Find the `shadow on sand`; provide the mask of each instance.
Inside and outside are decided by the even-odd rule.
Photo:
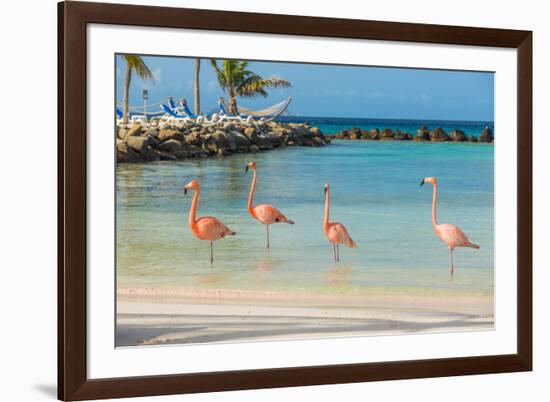
[[[116,341],[117,347],[142,345],[199,343],[212,342],[225,342],[323,337],[381,335],[435,332],[488,330],[493,328],[494,321],[492,316],[485,316],[462,314],[453,314],[452,320],[447,313],[434,313],[428,322],[366,318],[358,318],[277,316],[177,315],[147,315],[119,314]],[[143,324],[138,325],[132,324],[138,318]]]

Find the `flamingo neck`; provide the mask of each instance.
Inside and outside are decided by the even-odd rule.
[[[435,228],[437,225],[436,213],[437,195],[437,184],[434,183],[433,199],[432,208],[432,224]]]
[[[325,206],[324,217],[324,221],[323,226],[326,231],[329,223],[330,197],[330,189],[327,189],[325,197]]]
[[[196,189],[196,190],[193,197],[190,209],[188,221],[189,227],[191,228],[195,225],[196,221],[196,213],[198,201],[199,193],[200,189]]]
[[[256,173],[256,169],[253,169],[253,178],[250,190],[248,201],[248,209],[249,213],[253,215],[253,200],[256,184],[256,180],[257,178]]]

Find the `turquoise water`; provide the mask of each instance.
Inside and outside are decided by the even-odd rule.
[[[449,132],[456,129],[464,131],[468,136],[473,135],[478,138],[485,126],[489,126],[493,131],[494,136],[494,125],[492,121],[456,121],[393,119],[352,118],[316,117],[307,117],[283,116],[278,119],[284,122],[296,122],[298,123],[307,122],[321,129],[324,134],[335,134],[339,131],[353,127],[358,127],[364,130],[369,130],[373,128],[383,129],[384,128],[390,128],[393,130],[399,130],[415,135],[417,130],[422,126],[426,126],[430,130],[440,127]]]
[[[117,286],[219,288],[297,291],[346,294],[418,292],[425,295],[451,291],[487,295],[493,292],[493,145],[477,144],[392,142],[334,141],[332,145],[320,148],[297,147],[253,154],[237,154],[230,157],[141,164],[120,164],[117,168]],[[184,196],[183,185],[196,177],[202,186],[197,215],[213,215],[237,232],[237,236],[223,239],[214,243],[214,265],[209,264],[209,243],[195,239],[186,224],[192,195]],[[457,224],[481,249],[457,249],[455,253],[455,279],[450,279],[448,249],[436,238],[431,225],[432,185],[419,186],[420,179],[435,175],[439,180],[438,222]],[[255,203],[272,203],[297,224],[273,224],[270,230],[271,250],[265,250],[265,228],[249,216],[246,209],[252,174],[244,171],[247,161],[256,160],[258,167],[258,181]],[[331,183],[331,220],[343,222],[358,245],[356,249],[341,248],[341,263],[332,262],[332,249],[323,234],[324,183]]]

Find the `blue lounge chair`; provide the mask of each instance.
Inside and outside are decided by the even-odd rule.
[[[165,104],[160,104],[161,108],[163,109],[166,114],[170,115],[170,117],[177,119],[189,119],[189,117],[178,114],[176,110]]]
[[[220,109],[220,119],[225,120],[247,120],[249,116],[243,114],[235,115],[229,113],[223,98],[219,98],[218,102]]]
[[[168,103],[171,109],[173,110],[177,110],[177,107],[175,102],[171,96],[169,97],[168,98]]]
[[[180,103],[183,110],[186,115],[192,118],[194,118],[198,117],[198,116],[191,112],[191,111],[188,106],[186,102],[181,101]]]

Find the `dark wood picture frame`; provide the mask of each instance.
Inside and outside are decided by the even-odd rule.
[[[532,370],[532,32],[527,31],[340,19],[143,6],[72,2],[58,3],[58,272],[58,398],[62,400],[77,400],[250,389],[464,375],[524,371]],[[89,23],[227,31],[431,43],[497,47],[517,49],[517,167],[517,254],[517,354],[389,362],[268,369],[120,378],[88,379],[86,370],[87,364],[86,314],[87,302],[86,280],[87,252],[86,73],[86,27]]]

